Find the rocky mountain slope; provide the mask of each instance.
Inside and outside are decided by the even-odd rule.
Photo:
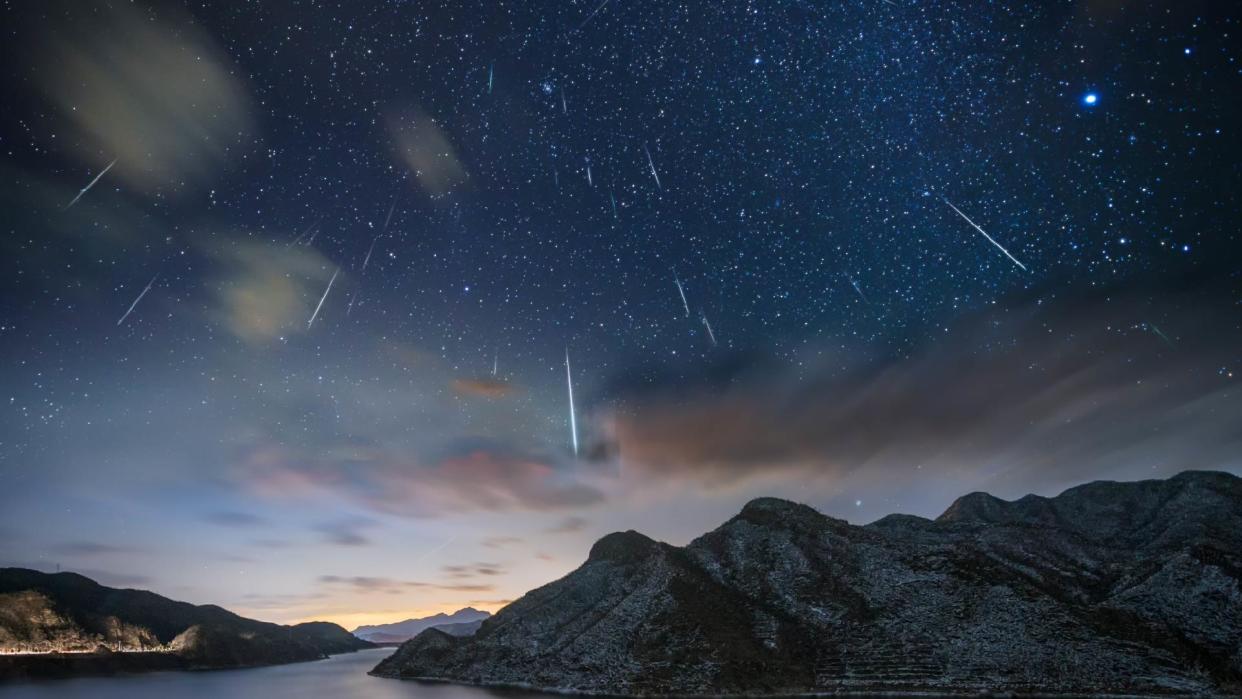
[[[477,628],[477,624],[491,616],[489,612],[477,610],[472,607],[466,607],[449,614],[439,613],[431,616],[387,624],[359,626],[352,633],[358,637],[376,643],[400,643],[410,639],[429,628],[438,627],[452,635],[471,635]]]
[[[174,601],[146,591],[108,588],[75,573],[50,574],[19,568],[4,568],[0,570],[0,677],[20,675],[53,675],[147,669],[199,669],[250,666],[310,660],[373,646],[332,623],[316,622],[285,626],[248,619],[213,605],[198,606]]]
[[[1090,483],[1052,498],[1029,496],[1010,503],[981,493],[963,496],[935,521],[895,514],[867,526],[853,526],[802,505],[775,499],[755,499],[727,523],[680,549],[631,532],[609,534],[594,545],[585,564],[566,577],[530,592],[483,623],[474,637],[458,638],[433,630],[424,631],[375,668],[373,675],[621,694],[793,693],[863,691],[1202,694],[1242,692],[1242,479],[1224,473],[1187,472],[1164,481]]]

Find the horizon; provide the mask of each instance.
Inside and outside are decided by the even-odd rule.
[[[249,615],[216,602],[206,601],[174,600],[198,604],[216,604],[242,616],[273,623],[294,624],[321,621],[335,623],[352,633],[362,626],[381,626],[424,619],[440,615],[448,616],[466,610],[484,611],[493,615],[505,606],[518,598],[520,594],[513,599],[498,601],[491,606],[472,604],[455,607],[451,602],[434,611],[389,612],[383,611],[356,613],[346,613],[330,618],[323,616],[281,620]],[[936,515],[926,516],[905,512],[890,512],[865,522],[852,521],[844,517],[838,517],[853,526],[865,527],[892,515],[911,515],[933,521],[946,512],[960,499],[974,494],[986,494],[1011,504],[1029,497],[1053,499],[1081,486],[1096,484],[1138,483],[1171,479],[1191,473],[1220,473],[1242,479],[1242,470],[1210,470],[1192,469],[1176,472],[1165,478],[1139,478],[1131,480],[1118,480],[1096,479],[1067,486],[1051,494],[1027,493],[1010,497],[1001,497],[985,491],[971,491],[958,495]],[[602,534],[591,543],[587,550],[600,539],[611,534],[634,530],[653,540],[681,547],[687,545],[694,539],[731,519],[733,515],[693,535],[683,543],[674,543],[637,529],[620,529]],[[549,583],[578,568],[588,558],[585,550],[578,562],[563,574],[539,583],[536,587]],[[37,570],[50,573],[76,573],[106,586],[111,586],[84,573],[70,569],[56,570]],[[773,498],[810,507],[827,516],[832,516],[807,503],[790,498]],[[771,495],[757,495],[747,500],[743,505],[758,499],[773,499]],[[162,594],[159,589],[136,587],[130,588]],[[742,512],[740,506],[735,514]]]
[[[1051,496],[1093,480],[1135,481],[1206,469],[1242,475],[1242,274],[1242,139],[1236,6],[1224,3],[993,2],[963,11],[954,1],[687,5],[657,2],[358,2],[300,7],[148,0],[109,4],[53,0],[4,6],[0,173],[0,387],[0,562],[40,570],[73,569],[107,586],[131,587],[276,623],[328,620],[350,628],[472,608],[492,611],[577,568],[602,535],[631,529],[679,546],[716,527],[756,496],[781,497],[859,525],[893,513],[935,518],[966,493]]]

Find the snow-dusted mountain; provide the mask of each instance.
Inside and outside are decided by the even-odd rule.
[[[375,668],[375,675],[624,694],[783,693],[877,691],[1092,693],[1217,693],[1242,691],[1242,479],[1223,472],[1187,472],[1166,480],[1090,483],[1051,498],[1028,496],[1010,503],[979,492],[960,498],[936,521],[894,514],[868,526],[855,526],[798,504],[776,499],[756,499],[722,526],[679,549],[631,531],[611,534],[598,541],[579,570],[530,592],[483,623],[474,637],[457,638],[435,630],[423,631]]]

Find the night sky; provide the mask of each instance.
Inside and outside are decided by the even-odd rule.
[[[1162,477],[1193,467],[1242,472],[1242,234],[1242,9],[1229,2],[879,0],[693,3],[641,0],[505,2],[28,2],[4,4],[0,172],[0,564],[68,570],[274,621],[382,622],[469,605],[491,609],[576,567],[599,535],[630,527],[679,545],[717,525],[758,494],[790,497],[859,524],[896,511],[935,517],[963,492],[1050,495],[1087,480]]]

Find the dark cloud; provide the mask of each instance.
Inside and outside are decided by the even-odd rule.
[[[1157,303],[1144,295],[1077,290],[1019,301],[963,320],[907,355],[886,361],[857,362],[838,356],[785,363],[756,363],[750,370],[731,371],[728,382],[690,388],[672,383],[657,391],[635,392],[607,424],[626,469],[652,484],[680,479],[723,488],[757,477],[795,473],[802,479],[827,478],[865,470],[873,478],[921,466],[933,473],[969,471],[1007,474],[1009,484],[1033,485],[1084,480],[1121,473],[1169,474],[1189,468],[1223,468],[1235,463],[1242,444],[1236,416],[1242,415],[1242,394],[1223,367],[1235,366],[1242,341],[1233,309],[1170,294]]]
[[[506,571],[500,564],[481,562],[470,564],[444,565],[442,569],[446,576],[455,579],[467,579],[479,576],[497,576],[504,575]]]

